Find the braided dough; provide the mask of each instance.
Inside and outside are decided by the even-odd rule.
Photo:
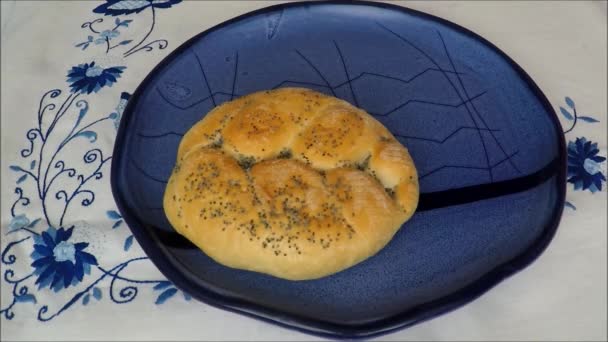
[[[315,279],[343,270],[375,254],[389,242],[401,225],[411,217],[418,203],[418,179],[413,162],[407,151],[384,126],[365,112],[342,100],[303,88],[283,88],[275,90],[254,93],[226,103],[214,109],[187,132],[180,143],[176,164],[164,194],[164,211],[174,228],[219,263],[230,267],[260,272],[291,280]]]

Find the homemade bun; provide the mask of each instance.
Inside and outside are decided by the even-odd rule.
[[[164,197],[164,210],[173,227],[219,263],[231,267],[260,272],[291,280],[313,279],[329,275],[347,268],[373,255],[386,245],[403,223],[411,217],[418,203],[418,179],[413,162],[407,151],[382,124],[365,112],[342,100],[303,88],[281,88],[276,90],[253,93],[216,107],[188,131],[180,143],[176,165],[167,185]]]

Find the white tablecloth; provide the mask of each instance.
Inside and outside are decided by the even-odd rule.
[[[234,2],[183,2],[164,9],[159,2],[131,1],[131,6],[141,6],[141,12],[110,16],[92,12],[105,1],[2,1],[2,132],[2,187],[1,340],[311,340],[317,338],[214,308],[191,299],[168,283],[147,259],[116,210],[109,187],[109,168],[114,138],[126,96],[163,57],[198,32],[237,15],[277,2],[248,1]],[[419,325],[381,337],[386,340],[606,340],[607,307],[606,260],[607,243],[606,184],[600,177],[606,174],[606,150],[607,94],[606,73],[607,25],[606,2],[405,2],[401,4],[451,20],[480,34],[504,50],[533,77],[559,113],[562,106],[568,112],[561,117],[565,130],[574,123],[573,105],[577,111],[576,127],[566,134],[567,142],[582,138],[597,144],[600,153],[586,155],[584,172],[577,175],[592,182],[568,183],[569,203],[554,241],[537,261],[470,304],[455,311]],[[40,272],[50,259],[43,260],[52,244],[54,261],[72,260],[72,270],[56,268],[51,275]],[[73,231],[48,229],[49,225],[73,227]],[[600,183],[601,191],[594,191],[592,184]],[[570,146],[571,153],[577,153],[576,142]],[[88,81],[96,77],[98,87]]]

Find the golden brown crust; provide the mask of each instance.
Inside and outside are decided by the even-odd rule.
[[[343,101],[310,90],[297,88],[282,88],[277,90],[255,93],[217,107],[187,132],[180,144],[176,166],[165,191],[164,208],[168,219],[175,228],[215,260],[227,266],[265,273],[291,280],[314,279],[343,270],[377,253],[413,213],[418,203],[418,185],[415,167],[407,151],[384,126],[363,111]]]

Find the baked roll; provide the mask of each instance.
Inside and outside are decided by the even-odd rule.
[[[172,226],[217,262],[230,267],[264,273],[290,280],[303,280],[319,278],[344,270],[375,254],[388,243],[397,231],[414,213],[419,198],[418,179],[414,164],[408,152],[384,126],[364,111],[342,100],[307,89],[297,88],[281,88],[276,90],[257,92],[223,104],[215,108],[185,134],[179,146],[176,164],[164,193],[164,210]]]

